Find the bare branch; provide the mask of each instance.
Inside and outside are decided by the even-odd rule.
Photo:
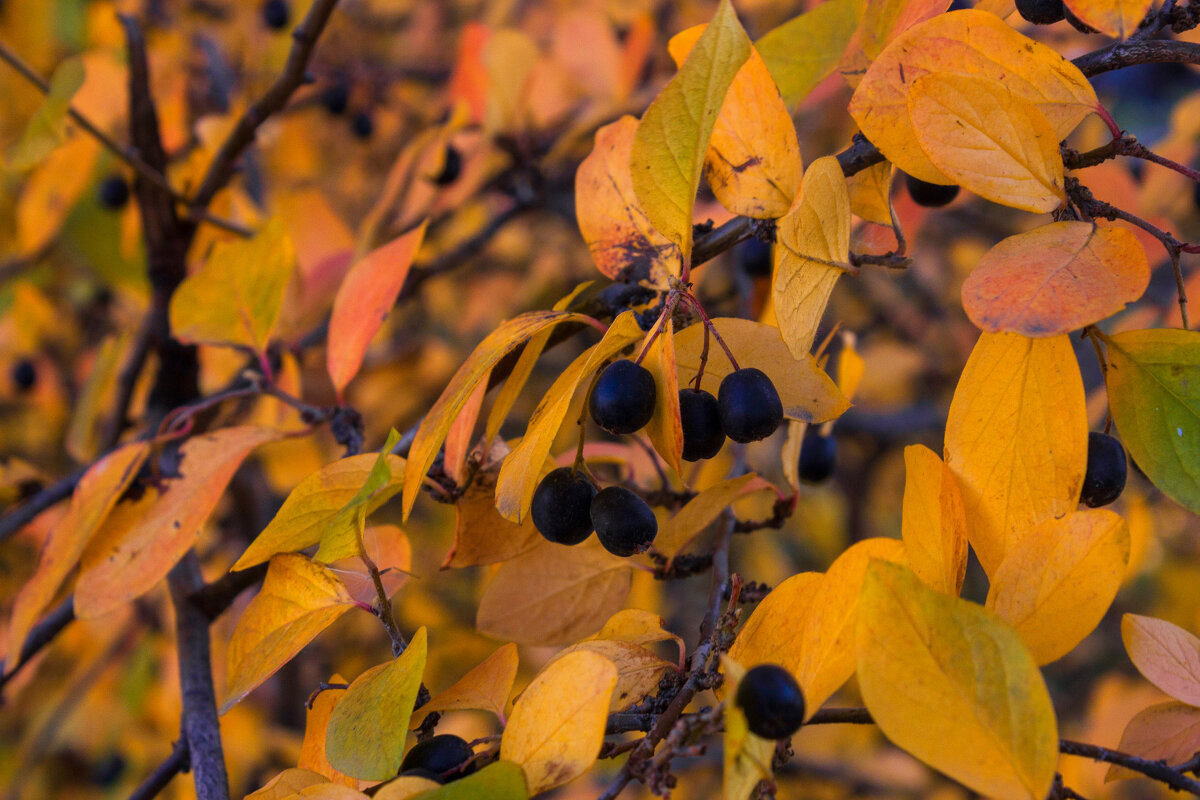
[[[163,791],[177,774],[189,771],[190,767],[190,756],[186,740],[182,738],[175,742],[171,754],[129,795],[128,800],[151,800]]]

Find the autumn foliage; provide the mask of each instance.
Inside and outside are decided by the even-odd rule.
[[[1200,793],[1200,335],[1190,328],[1187,297],[1200,291],[1200,4],[1143,0],[881,0],[526,3],[383,0],[154,3],[0,2],[0,499],[0,777],[9,797],[502,800],[617,796],[1123,798]]]

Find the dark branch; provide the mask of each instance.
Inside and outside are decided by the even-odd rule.
[[[1072,61],[1086,76],[1090,77],[1130,66],[1149,63],[1175,63],[1200,64],[1200,44],[1179,41],[1161,40],[1144,40],[1119,42],[1076,58]]]
[[[70,496],[88,468],[84,467],[35,494],[0,519],[0,543],[13,536],[42,512]]]
[[[128,800],[151,800],[159,795],[169,784],[177,774],[189,771],[190,767],[190,760],[188,747],[185,739],[182,738],[176,742],[170,755],[129,795]]]
[[[39,652],[55,638],[75,617],[72,595],[62,602],[31,630],[22,646],[17,662],[0,675],[0,690]],[[0,662],[1,667],[8,668],[7,664]]]

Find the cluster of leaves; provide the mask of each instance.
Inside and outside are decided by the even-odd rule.
[[[1170,232],[1198,230],[1199,92],[1178,101],[1164,141],[1151,150],[1119,126],[1089,79],[1137,64],[1200,61],[1192,5],[1076,0],[1060,10],[1080,32],[1057,38],[1026,25],[1008,0],[949,10],[947,0],[826,0],[805,11],[639,3],[572,9],[541,2],[456,26],[439,3],[197,3],[185,11],[58,3],[0,6],[0,54],[16,100],[5,118],[2,356],[10,367],[0,438],[12,454],[0,467],[6,559],[3,673],[11,734],[0,735],[0,775],[33,797],[87,781],[105,791],[224,798],[528,798],[565,785],[611,800],[636,781],[656,795],[770,797],[778,790],[1026,798],[1092,796],[1113,778],[1146,777],[1164,791],[1200,791],[1200,639],[1194,637],[1195,515],[1200,512],[1200,335],[1188,329],[1186,260],[1200,249]],[[542,478],[559,468],[626,491],[655,518],[650,549],[549,542],[530,513]],[[749,369],[768,376],[785,418],[780,435],[735,436],[707,459],[686,458],[680,388],[713,388]],[[588,400],[605,367],[628,356],[653,382],[650,421],[610,437],[589,425]],[[751,690],[763,664],[784,669],[803,696],[785,698],[805,724],[793,738],[767,739]],[[1115,509],[1079,508],[1101,459],[1092,427],[1120,437],[1112,469],[1138,467]]]

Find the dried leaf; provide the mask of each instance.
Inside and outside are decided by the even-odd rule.
[[[1124,729],[1118,749],[1123,752],[1151,761],[1161,761],[1172,767],[1188,762],[1200,748],[1200,708],[1172,701],[1153,705],[1141,711],[1130,720]],[[1107,772],[1105,782],[1122,778],[1143,777],[1141,773],[1113,764]]]
[[[615,640],[590,638],[564,649],[554,656],[551,663],[559,660],[569,654],[582,651],[592,652],[607,658],[617,668],[618,680],[612,693],[609,712],[614,713],[626,710],[637,704],[656,691],[665,672],[677,669],[676,665],[664,660],[650,651],[636,644]]]

